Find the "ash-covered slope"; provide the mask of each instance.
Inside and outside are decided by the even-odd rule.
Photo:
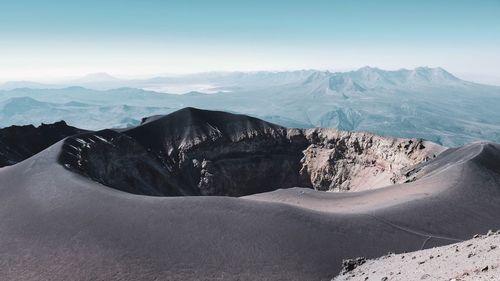
[[[86,131],[67,125],[63,120],[52,124],[43,124],[38,127],[32,125],[22,126],[13,126],[0,129],[0,167],[12,165],[21,161],[38,153],[66,137],[76,134],[82,133]]]
[[[499,228],[500,200],[500,146],[492,143],[475,143],[459,149],[448,150],[413,171],[414,181],[368,191],[349,193],[326,193],[309,189],[293,188],[241,198],[219,197],[158,197],[134,195],[109,188],[69,171],[57,162],[64,142],[60,142],[48,149],[16,165],[0,169],[0,276],[7,280],[286,280],[329,280],[338,273],[343,259],[360,256],[371,258],[394,252],[398,253],[452,243],[466,239],[477,233]],[[90,138],[85,143],[92,146]]]
[[[442,150],[440,146],[417,139],[400,139],[380,137],[365,133],[349,133],[328,129],[315,129],[309,130],[289,129],[251,117],[223,112],[186,108],[168,115],[146,118],[140,126],[124,130],[106,130],[73,136],[65,140],[60,160],[63,165],[73,170],[105,185],[136,194],[161,196],[206,195],[240,196],[299,186],[325,190],[365,190],[408,180],[405,169],[434,157]]]

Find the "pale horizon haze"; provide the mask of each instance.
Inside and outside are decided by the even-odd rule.
[[[389,70],[422,66],[441,67],[464,79],[487,84],[500,84],[500,1],[321,1],[157,1],[115,0],[95,1],[40,1],[20,0],[0,3],[0,82],[15,80],[52,81],[99,72],[105,72],[118,77],[148,77],[167,74],[181,74],[214,71],[278,71],[308,69],[339,71],[353,70],[367,65]]]

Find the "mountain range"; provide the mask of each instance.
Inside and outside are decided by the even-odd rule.
[[[94,130],[110,127],[127,127],[139,124],[142,116],[165,114],[187,106],[246,114],[288,127],[310,128],[315,127],[329,127],[352,131],[365,131],[397,137],[420,137],[448,146],[456,146],[479,140],[500,141],[500,87],[478,84],[461,80],[442,68],[421,67],[410,70],[385,71],[377,68],[365,67],[355,71],[345,72],[335,72],[308,70],[283,72],[249,72],[207,73],[168,77],[160,77],[142,80],[120,80],[105,74],[96,74],[73,82],[72,86],[61,84],[55,88],[47,87],[43,89],[31,83],[26,86],[34,88],[18,88],[0,91],[0,127],[54,122],[64,120],[73,126]],[[190,86],[199,90],[181,94],[161,93],[147,89],[160,89],[178,87],[188,90]]]
[[[125,87],[142,89],[155,87],[159,88],[164,85],[179,84],[198,84],[213,85],[211,90],[232,91],[242,89],[255,89],[265,87],[276,86],[316,80],[325,78],[331,80],[332,87],[339,87],[337,84],[350,83],[367,88],[402,86],[414,86],[414,84],[441,83],[459,82],[460,80],[442,68],[419,67],[411,70],[403,69],[392,71],[388,71],[372,67],[366,66],[355,71],[343,72],[336,72],[312,70],[306,70],[275,72],[266,71],[246,72],[211,72],[170,76],[161,76],[145,79],[120,79],[104,72],[88,74],[82,77],[48,84],[29,81],[8,81],[0,86],[0,90],[10,90],[18,88],[30,88],[39,89],[62,88],[75,86],[98,90],[107,90]]]

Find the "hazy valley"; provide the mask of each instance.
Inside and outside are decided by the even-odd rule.
[[[0,126],[47,123],[63,120],[76,127],[95,130],[111,127],[126,127],[138,125],[144,116],[168,113],[187,106],[246,114],[288,127],[304,128],[325,127],[351,131],[364,131],[394,137],[419,137],[448,146],[456,146],[478,140],[500,141],[500,112],[496,106],[500,101],[500,87],[484,85],[463,81],[440,68],[418,68],[411,70],[385,71],[380,69],[366,67],[356,71],[335,73],[316,71],[229,73],[210,73],[134,81],[113,79],[105,76],[91,82],[84,80],[71,88],[61,84],[57,90],[43,85],[38,88],[18,88],[0,91]],[[144,89],[176,84],[189,85],[212,85],[210,93],[191,92],[183,94],[171,94],[148,91]],[[16,87],[22,87],[24,83],[15,83]],[[25,85],[33,87],[33,82]]]

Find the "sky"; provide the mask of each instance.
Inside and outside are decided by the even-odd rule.
[[[77,76],[95,72],[104,72],[123,77],[214,71],[234,71],[315,69],[339,71],[354,69],[367,65],[387,69],[411,68],[419,66],[440,66],[456,74],[482,80],[500,81],[500,0],[418,0],[413,1],[369,0],[287,0],[249,0],[245,1],[205,0],[84,0],[20,0],[12,1],[0,0],[0,81],[15,80],[46,80]]]

